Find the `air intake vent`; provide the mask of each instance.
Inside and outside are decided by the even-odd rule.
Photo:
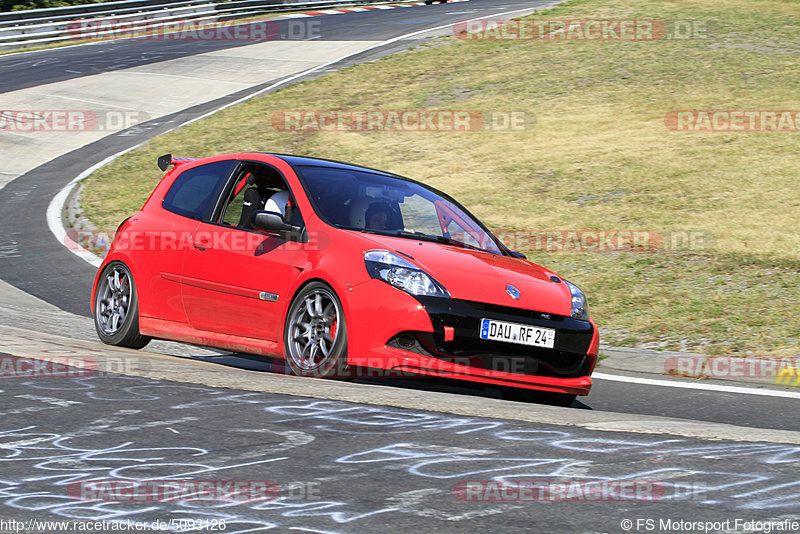
[[[402,335],[397,338],[398,345],[405,349],[409,349],[414,346],[415,340],[412,336],[408,335]]]

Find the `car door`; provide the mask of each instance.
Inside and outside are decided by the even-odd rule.
[[[136,214],[130,220],[137,219],[135,232],[130,236],[127,245],[136,259],[137,271],[141,278],[137,282],[144,298],[140,299],[140,312],[142,316],[178,322],[186,322],[186,317],[182,306],[180,277],[187,249],[190,248],[191,238],[200,220],[209,215],[215,200],[238,162],[234,160],[222,160],[197,166],[187,165],[186,169],[180,171],[161,199],[153,199],[159,202],[144,214]]]
[[[256,162],[241,162],[221,195],[215,213],[209,218],[200,222],[192,237],[192,244],[186,254],[182,276],[184,310],[190,323],[195,329],[250,338],[278,341],[282,336],[284,315],[290,298],[290,291],[301,272],[295,265],[302,264],[305,250],[302,244],[256,230],[240,220],[247,191],[253,188],[250,179],[254,173],[268,176],[270,183],[267,193],[271,194],[288,189],[285,178],[274,167]],[[292,216],[295,223],[303,220],[298,211]]]

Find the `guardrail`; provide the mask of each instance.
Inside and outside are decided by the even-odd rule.
[[[271,12],[275,13],[362,5],[401,4],[416,1],[412,0],[389,1],[385,0],[323,0],[319,1],[267,0],[239,0],[216,2],[205,0],[183,0],[175,2],[166,2],[162,0],[125,0],[104,3],[0,13],[0,51],[4,51],[41,46],[76,40],[100,39],[118,36],[122,33],[141,35],[146,32],[178,27],[181,23],[208,24]]]

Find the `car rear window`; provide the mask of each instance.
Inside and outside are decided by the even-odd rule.
[[[186,217],[201,220],[207,216],[212,204],[228,175],[237,162],[233,160],[227,160],[207,164],[189,169],[183,172],[178,176],[165,197],[163,207],[167,210]]]

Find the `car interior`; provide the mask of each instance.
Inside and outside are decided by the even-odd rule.
[[[269,166],[254,164],[245,164],[237,172],[233,180],[233,187],[230,193],[219,222],[225,225],[247,230],[255,230],[250,224],[250,220],[254,212],[261,210],[275,211],[281,214],[288,223],[298,226],[302,226],[302,219],[294,201],[283,177],[277,170]]]

